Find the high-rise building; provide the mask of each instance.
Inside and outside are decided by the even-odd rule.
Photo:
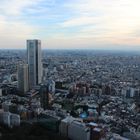
[[[30,89],[31,89],[37,85],[41,83],[42,79],[42,62],[41,58],[42,60],[41,49],[41,41],[39,40],[27,40],[27,62],[29,66],[29,83]]]
[[[24,93],[28,91],[29,89],[29,81],[28,68],[28,64],[20,64],[18,67],[18,88],[20,92]]]
[[[48,85],[41,85],[40,92],[40,98],[41,106],[44,110],[48,108],[49,102],[49,96]]]

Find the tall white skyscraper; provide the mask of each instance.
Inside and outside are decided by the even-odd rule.
[[[29,89],[29,81],[28,68],[28,64],[20,64],[18,67],[18,87],[19,91],[23,92],[21,93],[26,93]]]
[[[42,79],[42,62],[41,47],[41,41],[39,40],[27,40],[27,62],[29,66],[29,83],[30,89],[31,89],[35,86],[41,83]]]

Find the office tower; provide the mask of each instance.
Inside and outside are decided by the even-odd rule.
[[[29,81],[28,68],[28,64],[20,64],[18,67],[18,87],[19,91],[21,91],[23,93],[27,92],[29,89]]]
[[[49,102],[49,98],[48,85],[41,85],[40,92],[40,98],[41,106],[44,110],[48,108]]]
[[[39,40],[27,40],[27,62],[29,66],[29,84],[31,90],[33,88],[37,85],[41,83],[42,77],[42,65],[41,58],[42,60],[41,51],[41,41]]]

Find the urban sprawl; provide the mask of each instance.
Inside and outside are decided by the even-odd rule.
[[[32,139],[38,138],[45,139],[46,133],[48,139],[73,140],[140,140],[140,54],[137,52],[122,52],[85,50],[41,50],[41,40],[27,40],[27,50],[0,50],[0,128],[0,139],[9,137],[12,138],[12,133],[14,138],[20,139],[20,135],[16,133],[21,130],[23,135],[28,139],[32,137]],[[24,131],[28,130],[28,133],[22,131],[22,128],[25,128]],[[35,128],[39,128],[37,132]],[[34,127],[33,132],[31,131]]]

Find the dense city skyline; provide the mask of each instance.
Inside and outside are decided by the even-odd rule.
[[[53,139],[54,140],[103,140],[140,140],[140,53],[126,52],[125,53],[114,51],[79,51],[75,50],[67,51],[43,50],[42,61],[40,61],[41,58],[40,51],[41,40],[28,40],[26,45],[28,49],[24,50],[0,50],[0,120],[0,139],[5,140],[14,140],[31,139],[38,140],[42,139],[49,140]],[[39,79],[41,72],[42,74],[41,82],[40,84]]]
[[[45,49],[103,49],[107,49],[140,50],[139,44],[140,36],[139,38],[140,13],[139,6],[140,2],[137,0],[123,0],[125,1],[117,0],[103,0],[99,1],[95,0],[70,0],[66,1],[54,0],[26,0],[22,1],[18,0],[5,0],[1,1],[0,10],[0,30],[1,34],[0,43],[0,50],[5,48],[10,49],[26,49],[26,44],[25,40],[34,38],[42,40],[42,48]]]

